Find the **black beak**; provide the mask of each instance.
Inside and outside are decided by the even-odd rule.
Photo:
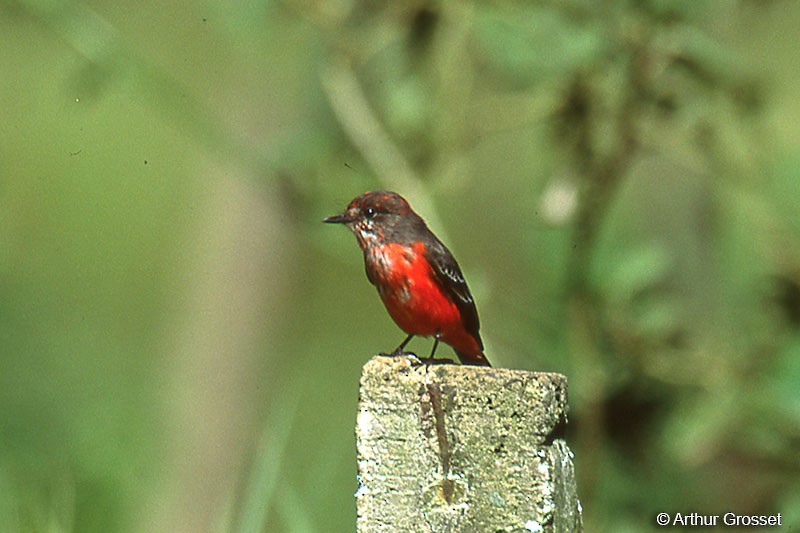
[[[342,213],[328,217],[323,220],[324,223],[347,223],[352,221],[350,217],[346,213]]]

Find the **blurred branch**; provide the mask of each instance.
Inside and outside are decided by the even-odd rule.
[[[581,178],[580,200],[574,224],[572,251],[567,264],[567,309],[577,373],[583,387],[585,403],[581,417],[583,429],[579,436],[581,450],[593,450],[593,443],[605,441],[606,422],[604,405],[610,393],[608,366],[603,362],[604,354],[613,353],[603,322],[601,301],[590,281],[598,235],[617,192],[636,157],[639,144],[637,125],[640,118],[645,89],[647,42],[622,41],[615,60],[625,62],[622,86],[618,89],[623,95],[619,102],[610,102],[607,94],[595,92],[593,84],[579,73],[574,80],[561,115],[563,136],[576,167],[575,174]],[[586,498],[591,499],[597,485],[601,458],[600,453],[587,453],[581,474]],[[602,109],[613,104],[612,116],[607,118],[614,141],[612,150],[605,152],[598,147],[599,142],[595,136]]]
[[[418,210],[423,213],[442,238],[447,240],[430,192],[422,182],[372,110],[365,94],[348,60],[340,55],[333,54],[332,58],[327,67],[322,70],[321,79],[325,94],[338,121],[350,141],[360,152],[376,176],[385,188],[398,190],[411,199]]]
[[[270,507],[287,495],[289,488],[285,483],[277,490],[281,466],[289,448],[289,436],[294,427],[298,408],[298,397],[292,393],[274,394],[275,405],[271,406],[270,415],[261,434],[254,462],[250,470],[250,475],[245,492],[242,496],[243,505],[237,527],[226,529],[238,533],[259,533],[267,521]]]
[[[457,183],[469,176],[468,152],[464,149],[472,129],[470,117],[474,79],[474,70],[470,60],[470,51],[469,44],[474,18],[474,7],[471,3],[446,1],[441,3],[439,18],[445,20],[436,24],[438,30],[429,54],[431,64],[435,65],[436,101],[431,119],[432,141],[430,174],[443,183]]]
[[[711,39],[699,39],[707,30],[696,29],[708,13],[688,11],[660,12],[655,4],[644,3],[638,6],[606,14],[604,41],[610,44],[600,64],[572,72],[558,124],[558,139],[566,151],[570,173],[580,178],[580,199],[574,221],[566,284],[570,345],[576,366],[572,379],[580,393],[577,403],[580,442],[577,448],[583,451],[581,472],[584,497],[591,500],[601,484],[600,473],[603,446],[597,444],[613,441],[612,428],[615,422],[611,404],[615,395],[630,384],[613,371],[616,356],[631,356],[611,340],[606,317],[607,302],[592,281],[600,235],[612,206],[633,165],[641,161],[643,146],[647,145],[661,156],[677,128],[685,125],[688,136],[701,142],[687,141],[687,135],[680,135],[679,146],[691,148],[690,156],[725,175],[724,157],[719,162],[714,159],[719,146],[720,119],[713,112],[721,107],[712,104],[727,99],[734,100],[741,86],[729,62],[718,68],[705,68],[722,62],[707,59],[723,55]],[[718,382],[734,383],[737,377],[724,375],[724,364],[706,364],[698,361],[696,366],[713,370]],[[630,343],[630,351],[643,353],[642,358],[659,357],[651,345]],[[694,37],[691,43],[674,37],[688,33]],[[714,290],[719,278],[712,275],[711,285]],[[711,348],[704,352],[731,353]],[[714,229],[702,228],[701,237]],[[710,304],[713,314],[718,301]],[[712,203],[703,209],[714,209]],[[714,263],[707,268],[713,273]]]
[[[334,56],[327,67],[321,72],[321,79],[325,94],[343,130],[355,147],[359,150],[378,178],[388,187],[396,187],[413,197],[417,196],[423,188],[419,179],[372,110],[355,74],[346,58]]]

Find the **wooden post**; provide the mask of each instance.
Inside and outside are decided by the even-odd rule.
[[[581,532],[581,508],[577,496],[571,452],[561,435],[567,419],[567,379],[560,374],[444,364],[425,366],[410,358],[375,356],[362,369],[358,418],[356,429],[358,462],[357,531],[361,533],[388,532]]]

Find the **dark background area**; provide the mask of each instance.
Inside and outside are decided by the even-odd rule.
[[[359,368],[373,353],[393,349],[402,338],[363,274],[362,256],[348,231],[320,223],[366,189],[387,188],[404,194],[457,256],[477,302],[488,356],[496,366],[566,373],[570,382],[570,429],[587,532],[654,530],[657,512],[782,514],[785,531],[800,527],[800,70],[800,4],[786,0],[722,2],[669,1],[389,2],[289,0],[246,3],[0,1],[0,521],[3,531],[352,531],[355,523],[355,419]],[[430,343],[415,339],[410,348],[425,352]]]

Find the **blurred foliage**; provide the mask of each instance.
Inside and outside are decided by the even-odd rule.
[[[354,424],[360,364],[402,340],[363,276],[360,255],[351,236],[318,223],[364,190],[388,187],[404,194],[457,255],[478,301],[488,355],[495,365],[566,373],[571,393],[570,443],[574,451],[588,531],[652,530],[657,512],[782,514],[785,526],[800,526],[800,174],[797,40],[800,6],[794,2],[556,1],[527,2],[284,0],[235,5],[198,2],[123,4],[102,1],[0,0],[0,96],[5,105],[0,137],[0,527],[4,531],[348,531],[355,526]]]

